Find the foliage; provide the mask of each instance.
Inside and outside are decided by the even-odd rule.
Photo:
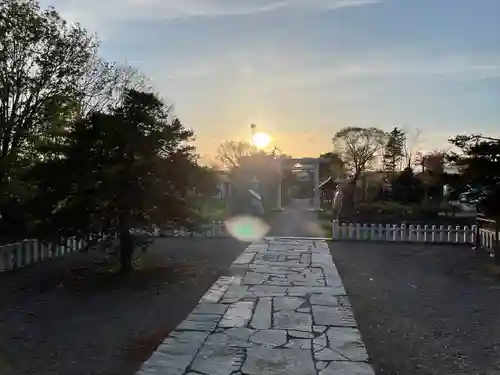
[[[461,170],[460,178],[457,184],[457,188],[462,192],[464,197],[471,203],[476,203],[481,210],[488,214],[500,216],[500,140],[483,137],[479,135],[467,135],[465,136],[458,136],[450,140],[452,144],[460,149],[460,152],[451,155],[450,160],[456,164]]]
[[[422,181],[417,177],[414,174],[413,170],[410,168],[405,168],[402,172],[391,181],[392,190],[391,194],[391,198],[398,202],[405,203],[417,203],[422,201],[424,193],[424,189],[422,185]]]
[[[210,198],[214,196],[219,192],[218,189],[219,176],[216,170],[212,168],[204,166],[200,166],[194,169],[192,177],[192,182],[194,186],[194,193],[203,197]]]
[[[351,171],[352,175],[351,179],[353,183],[356,183],[362,173],[374,163],[380,152],[384,147],[387,141],[387,134],[383,130],[376,128],[347,127],[336,133],[333,139],[334,143],[334,147],[345,163],[346,167]]]
[[[333,152],[329,152],[320,155],[320,159],[321,158],[319,167],[320,179],[323,181],[330,177],[337,178],[343,178],[345,174],[345,164],[341,156],[337,153]]]
[[[226,169],[230,170],[239,166],[240,166],[243,158],[251,155],[256,153],[256,148],[248,142],[240,141],[225,141],[218,147],[216,158]]]
[[[178,119],[170,120],[168,110],[155,95],[130,90],[125,92],[123,104],[113,109],[111,114],[98,112],[76,121],[68,130],[63,144],[55,143],[50,146],[52,153],[55,149],[61,156],[38,164],[29,175],[37,191],[31,206],[35,208],[31,213],[36,221],[37,237],[52,240],[56,237],[65,238],[72,236],[84,238],[90,234],[103,233],[118,237],[120,242],[121,267],[124,272],[130,271],[134,243],[129,229],[169,223],[185,226],[190,224],[191,214],[185,198],[194,185],[198,172],[193,148],[189,143],[193,135],[191,131],[184,128]]]
[[[78,25],[68,25],[54,9],[41,10],[38,1],[0,0],[0,89],[0,154],[0,181],[12,170],[24,147],[45,135],[48,129],[64,126],[65,120],[75,116],[81,92],[80,82],[85,76],[86,68],[94,58],[99,43]]]
[[[405,155],[406,133],[402,130],[396,127],[389,133],[387,142],[384,149],[383,162],[383,166],[385,173],[392,174],[399,169]]]

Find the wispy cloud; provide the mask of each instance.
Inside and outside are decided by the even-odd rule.
[[[88,0],[84,1],[78,0],[42,0],[43,5],[53,5],[67,18],[72,22],[78,21],[87,26],[95,29],[108,26],[115,21],[122,22],[144,20],[167,20],[200,17],[213,17],[239,15],[248,15],[285,10],[318,11],[330,11],[338,9],[371,5],[381,3],[387,0]]]
[[[185,60],[178,66],[171,66],[169,70],[162,67],[161,80],[180,81],[194,79],[198,80],[217,76],[223,77],[233,85],[240,83],[244,83],[251,87],[257,87],[261,90],[297,89],[319,87],[333,83],[350,82],[358,80],[387,79],[424,78],[442,80],[459,80],[463,79],[474,80],[500,78],[500,56],[475,57],[465,58],[458,56],[451,56],[439,58],[424,57],[392,58],[377,57],[372,59],[368,56],[364,58],[341,61],[332,60],[329,56],[322,56],[322,60],[310,61],[305,55],[293,57],[277,55],[273,56],[265,53],[256,53],[252,56],[247,54],[239,55],[235,53],[210,59],[204,59],[191,62]]]

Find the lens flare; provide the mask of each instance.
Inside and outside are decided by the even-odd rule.
[[[245,242],[249,242],[258,241],[264,238],[269,231],[269,226],[261,219],[256,217],[250,216],[237,216],[226,221],[225,224],[227,230],[229,234],[240,241]]]

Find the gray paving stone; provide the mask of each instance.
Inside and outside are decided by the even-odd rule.
[[[303,307],[305,308],[300,308],[296,309],[297,312],[304,313],[310,313],[310,309],[311,310],[309,307]]]
[[[318,351],[322,349],[327,347],[328,341],[327,342],[327,337],[325,334],[321,334],[321,335],[315,338],[314,337],[313,343],[314,347],[313,347],[315,351]]]
[[[161,361],[155,352],[152,357],[142,366],[138,373],[138,374],[143,375],[174,375],[183,374],[193,359],[194,355],[178,354],[167,354],[161,355]]]
[[[286,331],[284,330],[277,330],[267,329],[269,330],[264,330],[256,332],[251,338],[250,342],[266,346],[275,347],[280,346],[286,344],[287,340]]]
[[[314,353],[316,360],[327,361],[345,361],[348,360],[339,353],[332,350],[328,348],[324,348]]]
[[[248,285],[231,285],[225,293],[224,293],[220,303],[224,304],[237,302],[244,298],[249,287]]]
[[[328,306],[342,306],[339,299],[339,296],[335,296],[322,294],[317,294],[319,295],[312,295],[310,299],[310,303],[313,305]]]
[[[273,298],[273,300],[274,305],[273,306],[275,311],[284,311],[282,310],[288,311],[295,310],[305,302],[305,299],[297,297],[277,297]]]
[[[311,259],[312,264],[327,265],[333,265],[333,262],[331,256],[328,252],[323,252],[321,253],[312,253],[311,256],[312,261]]]
[[[247,375],[317,375],[312,357],[311,352],[307,350],[295,349],[280,349],[258,348],[248,350],[246,359],[242,368],[242,372]]]
[[[321,333],[326,331],[327,327],[323,326],[316,325],[312,327],[314,332],[318,332]]]
[[[368,357],[355,322],[343,285],[324,241],[273,239],[250,245],[231,267],[232,274],[241,276],[221,277],[208,291],[194,310],[160,346],[150,359],[143,365],[137,375],[202,375],[333,375],[375,375],[367,363]]]
[[[326,332],[329,342],[329,347],[334,350],[340,353],[345,357],[352,361],[368,361],[368,356],[365,347],[358,329],[339,327],[331,327]]]
[[[309,265],[311,262],[311,254],[303,253],[300,257],[300,263],[307,264]]]
[[[316,364],[316,368],[319,370],[323,370],[328,364],[328,362],[321,361],[317,361]]]
[[[312,294],[318,294],[339,295],[346,295],[345,289],[341,286],[336,287],[322,286],[313,287],[297,286],[289,287],[286,295],[291,296],[304,296]]]
[[[230,305],[219,324],[219,327],[223,327],[227,328],[234,327],[242,327],[246,326],[252,317],[252,313],[254,306],[254,302],[243,302],[237,302]]]
[[[259,285],[263,283],[267,280],[268,280],[269,276],[263,273],[247,272],[243,280],[242,284],[247,285]]]
[[[312,308],[314,318],[314,322],[319,325],[332,326],[338,326],[355,327],[357,326],[352,312],[351,310],[342,307],[322,306],[313,305]]]
[[[305,331],[309,332],[312,331],[312,319],[310,314],[303,313],[299,313],[292,311],[282,311],[274,313],[274,317],[273,328],[280,329],[292,330],[301,331]]]
[[[242,327],[240,328],[231,328],[224,330],[224,334],[231,340],[235,340],[235,339],[244,341],[248,341],[252,335],[253,335],[258,331],[254,330],[248,328]]]
[[[227,305],[222,304],[204,303],[200,303],[193,311],[193,313],[206,314],[223,315],[226,311],[228,307]]]
[[[256,286],[251,286],[248,291],[257,297],[262,298],[262,297],[266,297],[285,296],[286,294],[287,289],[286,287],[278,286],[274,286],[258,285]]]
[[[205,314],[201,314],[193,313],[189,315],[189,319],[190,321],[207,322],[217,322],[221,319],[221,315]]]
[[[331,362],[324,370],[320,371],[319,375],[375,375],[373,368],[369,365],[365,363],[359,362]]]
[[[157,350],[142,367],[138,374],[145,375],[150,375],[163,374],[167,375],[182,374],[190,364],[198,350],[199,350],[208,336],[208,332],[173,332],[158,348]]]
[[[196,356],[191,366],[192,370],[205,374],[216,375],[229,375],[240,369],[245,357],[245,349],[243,348],[227,345],[215,340],[211,342],[207,341],[207,342]]]
[[[312,347],[312,340],[308,339],[295,338],[290,340],[289,340],[285,346],[287,348],[296,348],[310,350]]]
[[[197,331],[204,331],[209,332],[213,331],[216,327],[217,322],[213,321],[200,321],[192,320],[192,315],[190,315],[187,319],[180,323],[176,329],[178,330]]]
[[[251,263],[256,254],[255,252],[251,252],[247,249],[232,263],[236,265],[247,264]]]
[[[288,333],[289,336],[295,338],[304,338],[311,339],[315,337],[313,333],[312,332],[298,331],[293,330],[289,330]]]
[[[182,332],[178,331],[173,331],[170,335],[163,343],[159,345],[157,351],[165,353],[174,354],[195,354],[199,348],[203,345],[204,341],[208,338],[209,332],[186,331]]]
[[[260,298],[257,303],[250,325],[252,328],[259,329],[267,329],[271,328],[272,306],[272,302],[271,298]]]
[[[220,300],[231,284],[237,281],[238,277],[220,277],[201,299],[201,303],[216,303]]]

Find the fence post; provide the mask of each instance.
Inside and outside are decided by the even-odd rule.
[[[411,242],[413,241],[414,228],[413,225],[409,225],[408,230],[408,241]]]
[[[341,228],[341,233],[340,235],[341,239],[347,239],[348,235],[348,228],[346,223],[342,223]]]
[[[416,227],[416,241],[419,242],[420,242],[421,238],[421,227],[422,226],[418,225]]]
[[[376,230],[376,226],[375,224],[371,224],[370,227],[370,232],[369,236],[370,241],[374,241],[375,239]]]
[[[384,229],[382,224],[379,224],[378,226],[377,239],[378,241],[383,240]]]
[[[495,258],[495,262],[500,263],[500,255],[499,236],[499,221],[497,220],[495,220],[495,228],[494,237],[493,252]]]
[[[475,238],[473,249],[473,251],[480,251],[481,247],[480,228],[481,224],[479,220],[476,220],[475,233]]]
[[[439,229],[440,229],[439,242],[444,242],[445,230],[444,226],[442,224]]]
[[[362,239],[361,234],[361,225],[358,223],[356,223],[356,231],[355,238],[356,240],[360,240]]]
[[[349,225],[349,238],[350,240],[354,240],[355,238],[355,227],[351,222]]]
[[[428,241],[428,229],[429,231],[428,225],[424,225],[424,236],[423,241],[426,242]]]
[[[332,239],[338,239],[339,235],[338,231],[339,229],[339,224],[338,220],[333,220],[332,223]]]
[[[391,226],[390,224],[386,224],[385,231],[385,239],[386,241],[390,241],[391,235]]]

